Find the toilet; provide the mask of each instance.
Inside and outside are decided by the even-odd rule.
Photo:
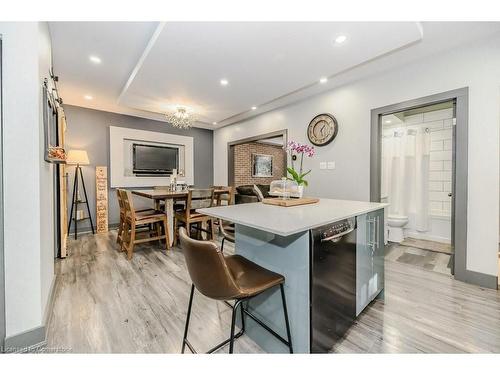
[[[408,216],[401,215],[395,214],[389,214],[387,219],[388,231],[388,241],[400,243],[404,240],[404,235],[403,230],[404,226],[408,223]]]

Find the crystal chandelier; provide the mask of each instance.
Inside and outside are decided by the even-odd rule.
[[[184,107],[178,107],[176,112],[169,113],[165,114],[166,120],[174,127],[182,129],[186,129],[191,128],[196,120],[195,116],[191,113]]]

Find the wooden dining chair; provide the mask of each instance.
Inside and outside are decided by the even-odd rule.
[[[214,186],[214,189],[228,191],[224,193],[215,194],[214,201],[214,205],[219,206],[229,205],[233,205],[235,200],[235,190],[233,186]],[[223,238],[221,245],[221,251],[223,251],[225,241],[228,241],[234,243],[234,236],[235,228],[233,223],[216,218],[214,220],[215,224]]]
[[[235,227],[234,223],[220,219],[218,224],[220,233],[222,236],[221,249],[222,253],[224,249],[224,245],[226,241],[234,244],[235,242]]]
[[[125,209],[124,204],[121,198],[121,194],[120,189],[116,189],[118,203],[119,205],[119,221],[117,233],[117,242],[120,246],[121,248],[122,240],[122,236],[125,220],[125,214],[126,210]]]
[[[120,246],[120,249],[122,249],[123,234],[125,223],[126,213],[126,209],[124,203],[122,199],[122,194],[123,189],[116,189],[117,194],[117,198],[119,206],[119,222],[117,232],[117,242]],[[149,208],[140,209],[134,212],[144,214],[147,213],[154,213],[154,209]],[[148,225],[148,229],[150,229],[149,227]]]
[[[124,226],[122,232],[122,249],[127,250],[127,256],[129,260],[133,257],[134,245],[152,241],[158,241],[165,240],[165,249],[170,249],[170,241],[168,227],[168,219],[165,213],[160,211],[152,210],[140,212],[134,210],[132,195],[130,191],[120,190],[121,199],[126,211],[125,214]],[[150,235],[152,230],[155,232],[155,236],[151,236],[143,238],[137,238],[137,228],[142,225],[150,225],[155,224],[150,230]],[[163,227],[163,235],[161,232],[161,224]]]
[[[230,205],[234,204],[234,190],[235,190],[233,186],[213,186],[214,190],[223,190],[228,192],[220,193],[215,193],[214,191],[214,205],[218,206],[225,205]]]
[[[196,212],[196,209],[212,207],[214,199],[214,189],[188,189],[188,196],[186,200],[186,207],[184,211],[175,212],[174,221],[174,243],[177,243],[179,226],[184,225],[189,235],[193,224],[199,233],[204,232],[209,233],[212,240],[215,240],[215,227],[214,218],[210,216],[202,214]],[[209,226],[207,229],[202,228],[203,224]]]

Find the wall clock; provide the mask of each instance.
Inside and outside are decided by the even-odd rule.
[[[338,125],[337,121],[333,115],[327,114],[320,114],[313,118],[309,124],[307,132],[309,140],[311,143],[317,146],[324,146],[330,143],[336,136],[338,132]]]

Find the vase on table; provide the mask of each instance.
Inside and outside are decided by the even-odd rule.
[[[304,191],[304,187],[303,185],[299,185],[297,188],[298,196],[298,198],[302,198],[303,196]]]

